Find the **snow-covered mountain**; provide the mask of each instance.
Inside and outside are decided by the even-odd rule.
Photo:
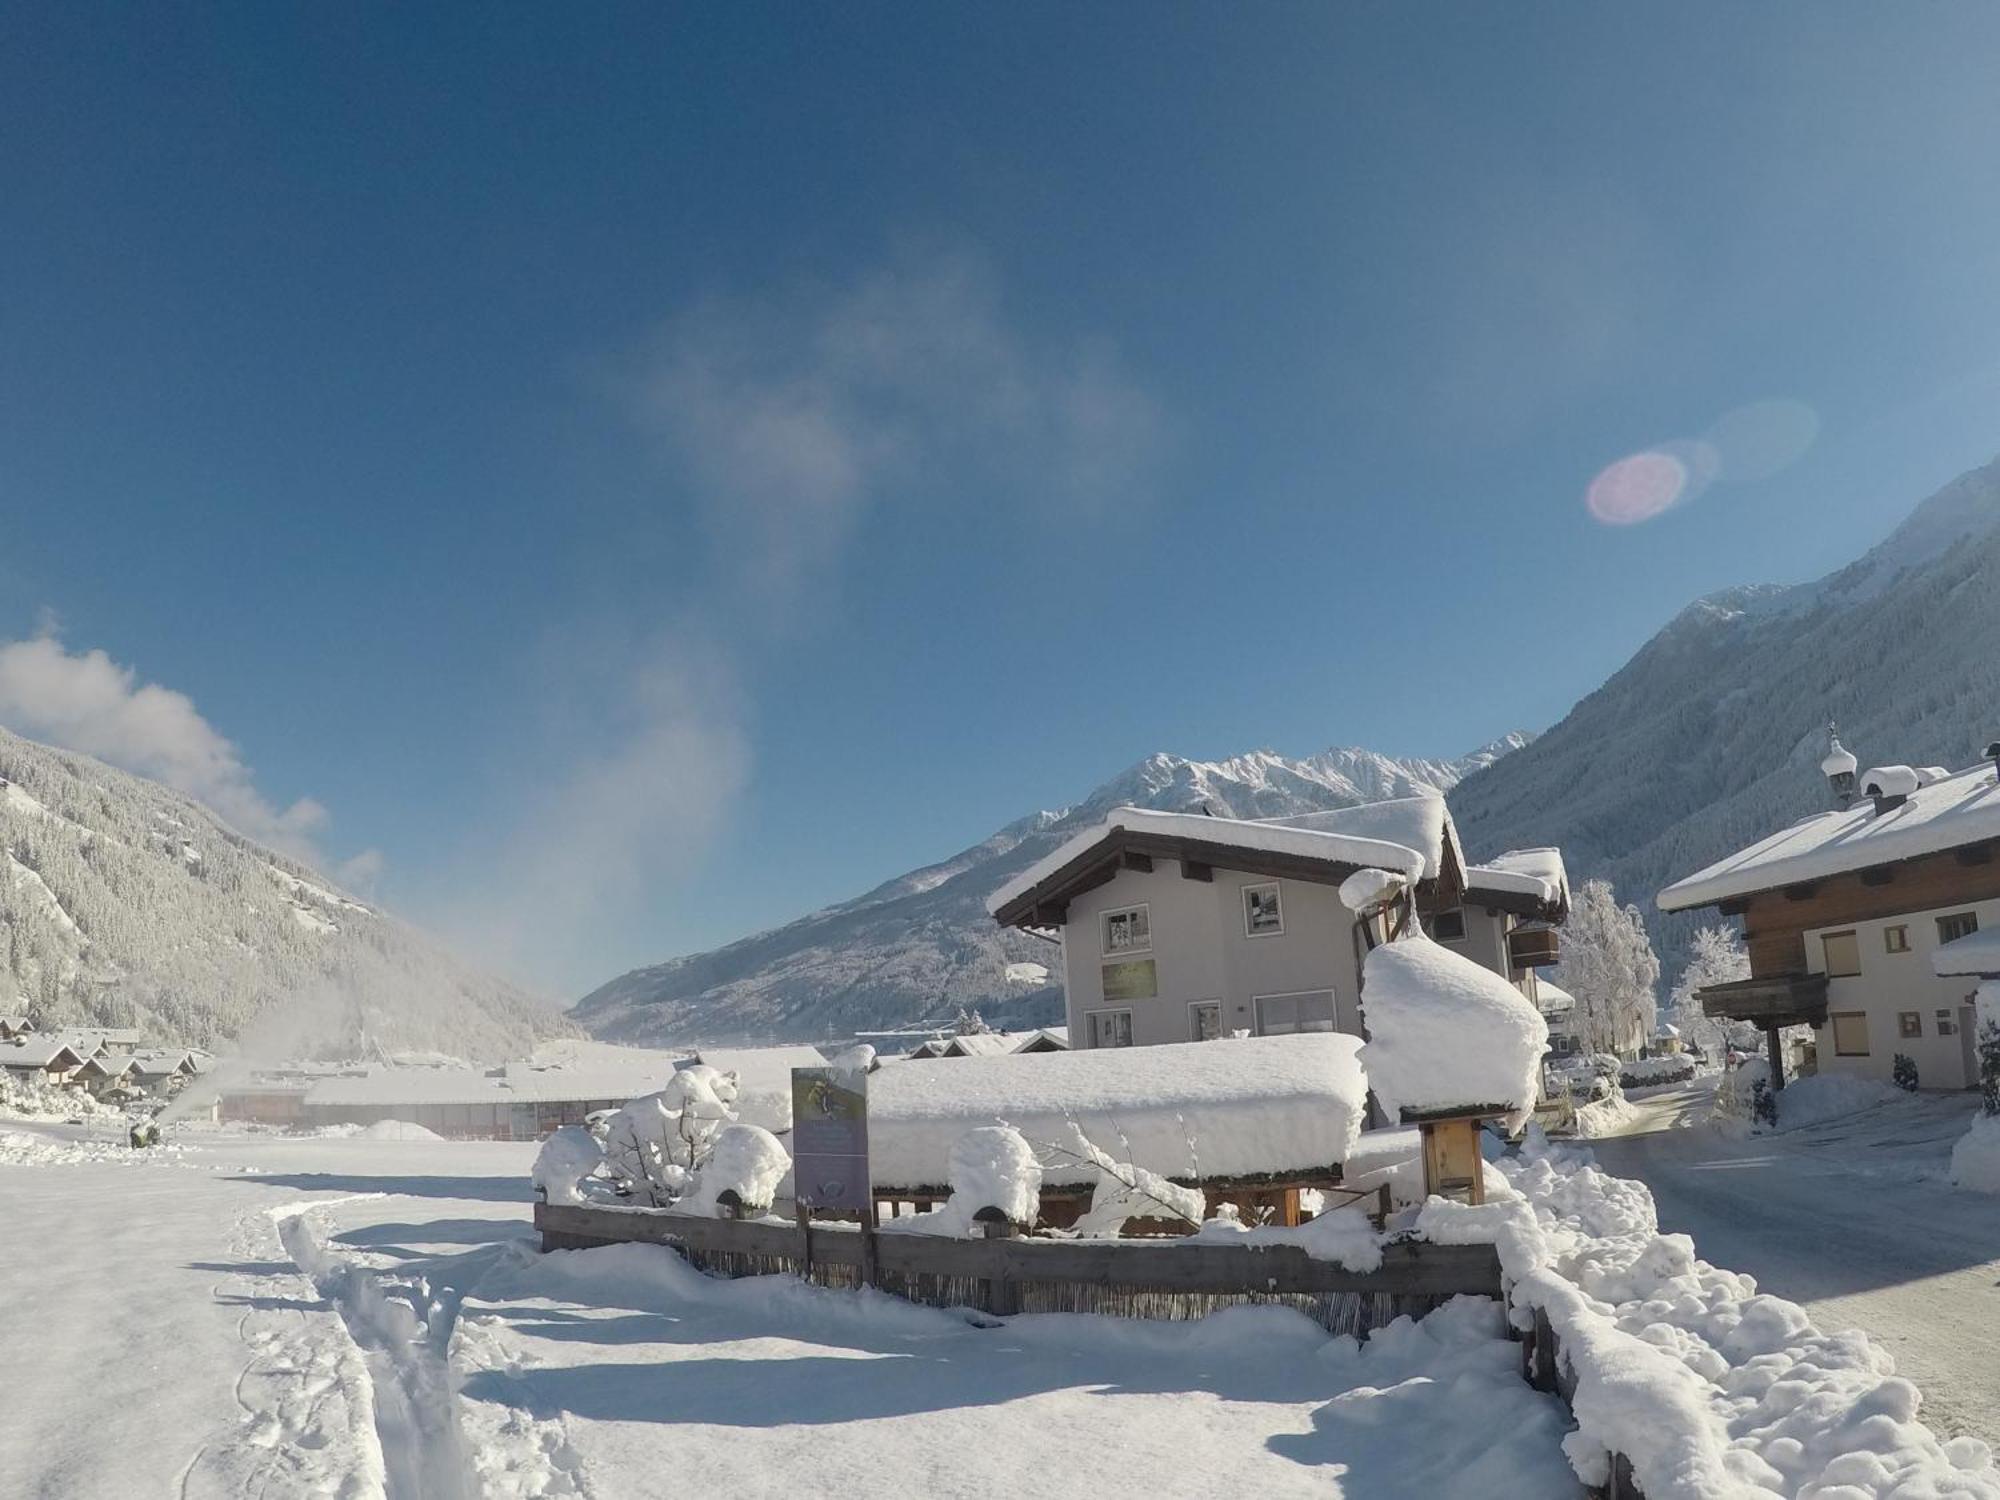
[[[1890,536],[1847,567],[1810,584],[1746,586],[1707,596],[1684,609],[1618,672],[1531,745],[1460,784],[1449,797],[1462,836],[1473,857],[1523,843],[1560,843],[1573,876],[1603,875],[1648,914],[1669,975],[1677,970],[1688,935],[1705,916],[1662,917],[1651,902],[1660,887],[1829,802],[1818,766],[1830,717],[1864,767],[1883,762],[1968,766],[2000,732],[2000,460],[1955,480],[1916,509]]]
[[[161,1039],[217,1047],[242,1037],[275,1054],[374,1044],[390,1050],[432,1050],[472,1057],[520,1056],[539,1038],[575,1034],[557,1009],[464,964],[430,938],[335,888],[325,877],[240,835],[199,803],[162,785],[0,730],[0,1012],[29,1011],[46,1027],[74,1023],[141,1027]]]
[[[996,927],[984,909],[986,895],[1068,837],[1122,804],[1181,811],[1207,806],[1222,817],[1280,816],[1408,794],[1421,787],[1443,791],[1529,741],[1517,732],[1456,760],[1398,759],[1360,748],[1337,748],[1300,760],[1259,751],[1211,763],[1156,753],[1108,781],[1072,806],[1025,816],[950,858],[892,879],[856,898],[719,949],[632,971],[591,992],[571,1013],[598,1037],[643,1042],[819,1040],[975,1008],[995,1024],[1034,1025],[1060,1021],[1061,1003],[1054,949],[1042,941]]]

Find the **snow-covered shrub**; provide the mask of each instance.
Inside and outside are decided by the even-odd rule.
[[[1951,1159],[1950,1178],[1954,1186],[1973,1191],[2000,1194],[2000,1116],[1980,1113],[1974,1116],[1968,1132],[1954,1144]]]
[[[769,1130],[753,1125],[735,1123],[724,1125],[715,1136],[711,1148],[695,1171],[685,1193],[675,1205],[678,1212],[721,1218],[721,1200],[726,1193],[734,1196],[733,1211],[748,1217],[761,1214],[769,1209],[791,1167],[791,1160],[782,1143]]]
[[[531,1182],[547,1202],[554,1204],[576,1204],[584,1201],[582,1183],[596,1173],[606,1160],[599,1141],[583,1126],[563,1126],[555,1131],[543,1142],[531,1170]]]
[[[1918,1068],[1913,1058],[1905,1054],[1895,1053],[1892,1063],[1892,1080],[1895,1086],[1907,1092],[1916,1092],[1919,1087],[1919,1077]]]
[[[1158,1173],[1130,1161],[1120,1161],[1090,1140],[1081,1127],[1072,1123],[1075,1156],[1097,1168],[1090,1209],[1077,1220],[1076,1229],[1082,1235],[1117,1236],[1130,1220],[1140,1219],[1181,1220],[1197,1227],[1206,1215],[1206,1197],[1199,1189],[1181,1186]]]
[[[922,1233],[958,1237],[975,1237],[985,1234],[985,1224],[977,1217],[983,1209],[999,1210],[1009,1223],[1030,1229],[1038,1218],[1043,1168],[1034,1148],[1018,1130],[1008,1126],[985,1126],[965,1131],[953,1140],[947,1162],[952,1193],[946,1203],[926,1213],[888,1221],[882,1228],[891,1232]]]
[[[1752,1092],[1751,1114],[1754,1121],[1767,1128],[1774,1128],[1779,1121],[1777,1095],[1770,1087],[1767,1079],[1760,1078],[1753,1081]]]
[[[1983,1113],[1990,1117],[2000,1116],[2000,983],[1983,982],[1976,993],[1977,1050],[1979,1055]]]
[[[1660,1056],[1642,1059],[1620,1065],[1617,1075],[1620,1085],[1625,1088],[1635,1088],[1691,1080],[1696,1072],[1694,1060],[1683,1054],[1665,1054]]]
[[[1501,976],[1429,939],[1416,927],[1368,953],[1363,968],[1362,1005],[1369,1038],[1359,1054],[1370,1085],[1393,1120],[1401,1111],[1487,1105],[1506,1112],[1510,1131],[1524,1123],[1538,1099],[1542,1058],[1547,1046],[1547,1023],[1537,1009]]]
[[[658,1207],[672,1202],[687,1190],[691,1175],[706,1159],[721,1131],[736,1118],[733,1107],[739,1091],[737,1076],[705,1065],[696,1065],[677,1071],[662,1090],[630,1102],[607,1122],[603,1151],[610,1173],[633,1194]]]
[[[0,1113],[31,1118],[103,1117],[123,1113],[81,1090],[52,1086],[38,1079],[31,1081],[17,1079],[12,1075],[0,1071]]]

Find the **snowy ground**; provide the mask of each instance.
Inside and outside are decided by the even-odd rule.
[[[1903,1096],[1843,1119],[1803,1129],[1733,1140],[1694,1122],[1707,1108],[1700,1084],[1629,1093],[1639,1113],[1622,1137],[1589,1143],[1606,1170],[1645,1181],[1654,1194],[1661,1229],[1690,1233],[1704,1258],[1756,1277],[1762,1289],[1804,1304],[1821,1328],[1863,1328],[1894,1355],[1899,1371],[1924,1390],[1924,1418],[1937,1432],[2000,1441],[2000,1236],[2000,1198],[1955,1191],[1945,1179],[1951,1145],[1964,1132],[1978,1101],[1969,1094]]]
[[[1188,1326],[1060,1316],[989,1321],[780,1280],[710,1282],[665,1253],[636,1246],[538,1257],[528,1248],[527,1145],[197,1133],[163,1154],[135,1154],[65,1126],[0,1120],[0,1277],[10,1289],[0,1495],[68,1500],[99,1495],[425,1497],[648,1494],[691,1483],[744,1495],[817,1493],[1205,1495],[1224,1489],[1379,1500],[1559,1500],[1578,1491],[1558,1445],[1566,1423],[1559,1405],[1524,1386],[1492,1305],[1471,1299],[1357,1346],[1280,1309],[1246,1309]]]

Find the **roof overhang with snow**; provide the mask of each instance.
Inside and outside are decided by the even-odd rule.
[[[2000,790],[1991,764],[1984,764],[1919,785],[1898,804],[1880,811],[1867,799],[1841,810],[1816,814],[1749,846],[1660,891],[1656,899],[1662,911],[1676,912],[1743,901],[1761,894],[1946,853],[1971,850],[2000,842]]]
[[[1151,871],[1157,859],[1174,859],[1187,879],[1210,880],[1216,867],[1335,886],[1362,868],[1399,871],[1415,882],[1426,877],[1426,860],[1420,852],[1383,840],[1279,824],[1122,808],[1096,827],[1078,834],[993,894],[986,904],[997,922],[1006,927],[1052,927],[1064,924],[1070,900],[1111,880],[1124,870]]]

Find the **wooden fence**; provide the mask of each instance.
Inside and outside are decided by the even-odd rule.
[[[1333,1332],[1363,1333],[1405,1314],[1420,1315],[1459,1294],[1501,1297],[1500,1261],[1491,1246],[1391,1242],[1375,1272],[1355,1272],[1290,1245],[1249,1245],[1169,1239],[1077,1240],[1028,1237],[965,1239],[893,1232],[865,1234],[854,1224],[816,1223],[804,1228],[782,1223],[709,1219],[657,1211],[610,1209],[536,1202],[535,1223],[546,1251],[635,1242],[670,1245],[699,1268],[723,1276],[793,1273],[827,1286],[872,1285],[915,1302],[1006,1315],[1022,1312],[1083,1312],[1171,1320],[1197,1319],[1223,1306],[1270,1302],[1294,1307]]]
[[[1545,1312],[1537,1308],[1532,1329],[1523,1339],[1523,1376],[1534,1388],[1554,1395],[1572,1410],[1576,1380],[1573,1372],[1561,1357],[1560,1342]],[[1645,1500],[1636,1482],[1629,1459],[1621,1452],[1611,1454],[1611,1475],[1608,1485],[1588,1492],[1596,1500]]]

